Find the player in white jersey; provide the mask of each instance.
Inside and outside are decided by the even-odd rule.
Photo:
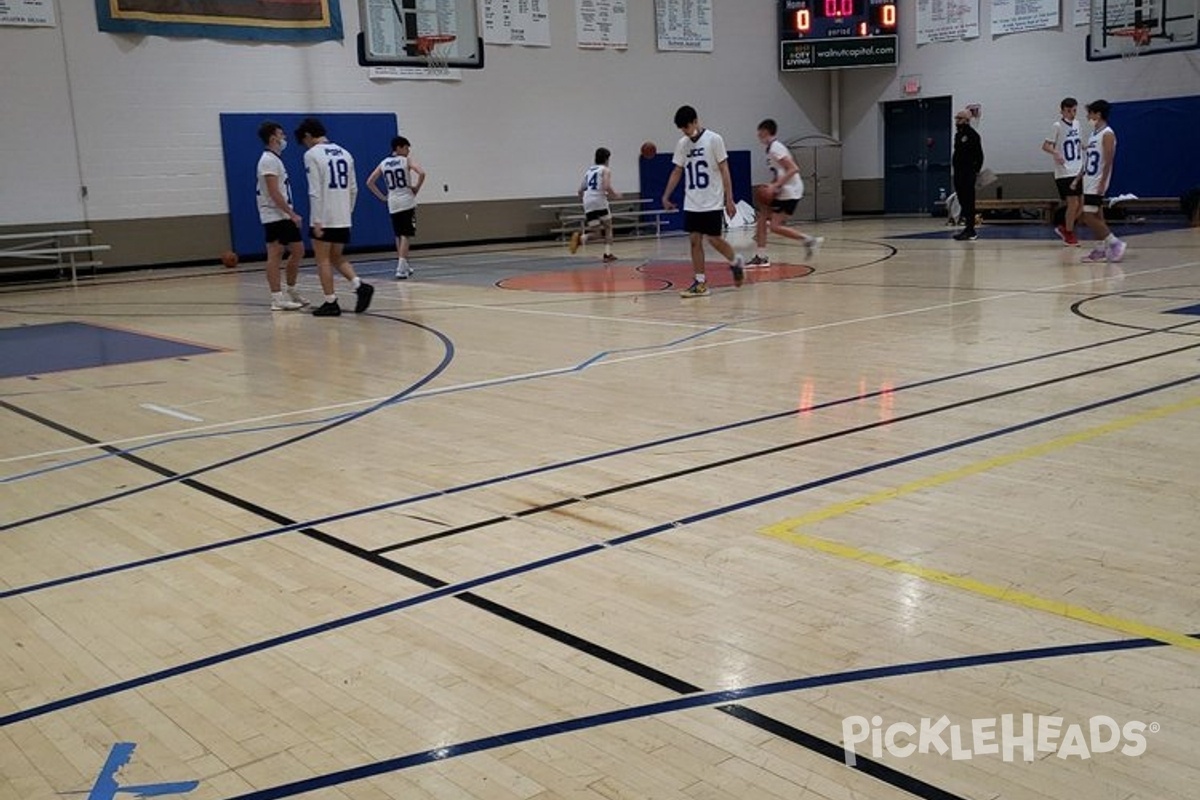
[[[594,162],[585,172],[577,192],[584,210],[583,230],[572,233],[569,245],[570,252],[575,253],[581,244],[586,243],[591,235],[588,228],[601,228],[605,247],[603,261],[607,263],[618,260],[612,252],[613,228],[610,200],[620,199],[620,194],[612,187],[611,170],[608,166],[611,154],[607,148],[601,147],[595,151]]]
[[[308,304],[296,288],[299,267],[304,251],[299,224],[302,218],[294,210],[287,170],[280,156],[288,143],[283,128],[279,123],[267,120],[259,126],[258,134],[265,148],[257,164],[256,173],[257,206],[264,233],[267,250],[266,274],[272,299],[271,310],[297,310]],[[285,249],[289,255],[286,264],[287,294],[282,290],[281,269]]]
[[[1089,262],[1120,261],[1125,254],[1126,244],[1115,236],[1108,227],[1103,214],[1104,195],[1109,187],[1116,150],[1116,134],[1108,124],[1110,105],[1106,100],[1097,100],[1087,105],[1087,115],[1094,128],[1085,152],[1082,170],[1075,180],[1076,185],[1081,186],[1083,195],[1082,218],[1100,244],[1083,259]]]
[[[723,138],[715,132],[701,127],[696,110],[686,105],[676,110],[674,124],[683,134],[677,144],[673,158],[674,167],[668,179],[662,198],[662,207],[668,211],[675,208],[671,195],[681,179],[685,177],[684,212],[684,229],[688,234],[694,281],[681,295],[687,299],[708,294],[704,249],[705,240],[728,260],[735,285],[740,287],[744,279],[744,260],[724,238],[725,216],[733,217],[736,212],[728,163],[728,157]]]
[[[1079,246],[1074,230],[1082,208],[1082,190],[1074,184],[1074,179],[1078,176],[1083,165],[1084,142],[1081,137],[1080,124],[1076,118],[1078,102],[1074,97],[1066,97],[1060,104],[1060,119],[1053,123],[1050,134],[1042,143],[1042,150],[1052,156],[1054,163],[1054,176],[1058,192],[1066,207],[1064,223],[1056,226],[1055,230],[1067,246]]]
[[[769,183],[759,187],[759,200],[756,221],[756,253],[746,264],[750,267],[765,267],[771,265],[766,250],[768,229],[778,234],[804,243],[809,259],[813,256],[824,239],[805,234],[786,226],[785,221],[792,216],[799,201],[803,197],[804,185],[797,166],[786,145],[777,139],[777,123],[772,119],[766,119],[759,123],[757,130],[758,139],[765,148],[767,165],[772,177]]]
[[[333,271],[335,267],[352,286],[357,296],[355,313],[363,313],[368,309],[374,290],[371,285],[361,281],[343,253],[345,245],[350,241],[351,217],[358,191],[353,156],[346,149],[328,140],[325,127],[318,119],[309,117],[302,122],[295,132],[296,139],[307,149],[304,156],[310,203],[310,232],[325,302],[313,312],[314,316],[339,316],[341,312],[334,289]]]
[[[397,247],[398,261],[395,276],[399,279],[406,279],[416,274],[408,261],[409,241],[415,234],[416,195],[425,181],[426,173],[411,157],[411,143],[405,136],[396,136],[391,140],[392,154],[383,160],[367,178],[368,189],[381,200],[387,203]],[[382,177],[387,190],[386,194],[378,188],[378,181]]]

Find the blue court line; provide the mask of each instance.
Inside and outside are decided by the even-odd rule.
[[[850,403],[856,403],[884,394],[886,390],[878,390],[859,396],[842,398],[815,405],[806,410],[791,409],[722,425],[662,438],[492,477],[452,487],[427,492],[281,526],[233,538],[76,574],[0,591],[0,600],[153,565],[296,531],[441,497],[447,497],[469,491],[656,447],[790,417],[802,412],[808,413]],[[895,393],[1001,369],[1147,336],[1154,332],[1141,332],[1105,341],[924,380],[900,386],[889,391]],[[1190,345],[1160,353],[1156,357],[1193,349],[1198,345]],[[1114,368],[1138,362],[1149,357],[1140,357],[1103,368]],[[1094,368],[1067,377],[1094,373]],[[1032,384],[1035,388],[1045,382]],[[904,416],[894,421],[904,421]]]
[[[660,534],[817,488],[947,452],[1176,387],[1185,386],[1200,379],[1198,373],[984,433],[871,464],[700,512],[633,532],[432,590],[404,599],[211,655],[189,662],[0,716],[0,728],[60,710],[257,653],[445,597],[461,593],[591,554]]]
[[[682,711],[730,704],[751,699],[817,688],[872,681],[895,677],[1030,661],[1167,646],[1155,640],[1136,639],[1054,646],[953,657],[894,665],[871,667],[701,693],[514,730],[371,763],[231,797],[226,800],[274,800],[467,755],[554,736]]]
[[[0,525],[0,532],[65,515],[70,513],[142,493],[166,485],[187,480],[223,467],[250,460],[258,456],[316,436],[368,415],[415,392],[421,387],[432,381],[448,367],[455,355],[454,343],[442,332],[419,323],[384,315],[374,315],[413,326],[432,334],[442,341],[444,348],[443,356],[439,364],[418,380],[397,394],[310,431],[200,467],[181,473],[174,473],[162,479],[97,498]]]
[[[0,485],[14,483],[70,468],[82,466],[99,461],[133,454],[160,446],[194,440],[267,432],[288,428],[327,424],[351,416],[350,412],[329,417],[303,421],[282,423],[204,433],[182,434],[135,446],[110,450],[94,455],[0,478]]]
[[[185,441],[223,437],[298,427],[327,424],[353,416],[353,411],[325,418],[203,433],[183,434],[127,448],[116,448],[102,453],[0,478],[0,485],[17,482],[111,458],[117,458],[149,449]],[[672,348],[726,328],[728,324],[723,323],[664,343],[601,351],[572,366],[528,375],[496,379],[460,387],[449,387],[414,395],[405,393],[385,399],[378,405],[389,406],[409,401],[464,391],[472,391],[516,382],[562,376],[581,372],[607,358],[620,354]]]

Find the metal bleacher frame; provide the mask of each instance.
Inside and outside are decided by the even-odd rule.
[[[109,245],[85,243],[83,239],[93,234],[92,229],[74,229],[70,230],[50,230],[0,234],[0,275],[15,272],[42,272],[58,270],[59,274],[69,271],[72,284],[77,283],[79,268],[101,266],[103,262],[93,257],[96,253],[111,250]]]

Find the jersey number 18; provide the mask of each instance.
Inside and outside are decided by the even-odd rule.
[[[327,160],[327,168],[329,176],[329,183],[328,188],[333,189],[344,189],[348,187],[349,181],[349,165],[346,160],[338,158]]]

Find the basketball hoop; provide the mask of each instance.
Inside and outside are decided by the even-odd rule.
[[[1122,58],[1130,58],[1138,56],[1150,44],[1152,36],[1150,28],[1143,26],[1136,26],[1109,31],[1110,36],[1129,38],[1131,42],[1130,46],[1122,52]]]
[[[419,36],[416,41],[418,52],[426,58],[428,73],[444,75],[449,72],[449,59],[457,36],[450,34],[430,34]]]

